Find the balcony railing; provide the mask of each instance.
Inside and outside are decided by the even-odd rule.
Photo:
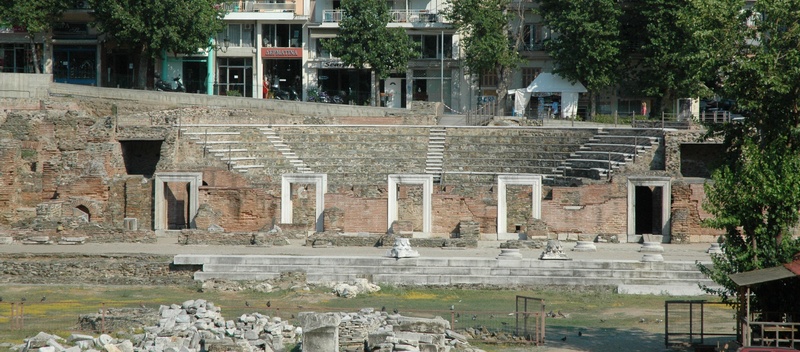
[[[426,10],[390,10],[391,18],[391,22],[396,23],[431,23],[442,22],[442,16],[436,13],[430,12]],[[322,22],[327,23],[332,23],[341,22],[343,14],[342,10],[323,10],[323,15]]]
[[[279,0],[265,1],[244,1],[228,2],[224,4],[224,9],[228,12],[294,12],[295,8],[295,1],[291,0],[283,1]]]
[[[544,44],[542,43],[524,43],[523,45],[522,43],[521,51],[527,52],[538,51],[543,51],[544,49]]]
[[[405,22],[418,23],[432,23],[441,22],[440,16],[436,13],[430,12],[426,10],[392,10],[391,12],[392,18],[392,22],[397,22],[401,23]]]

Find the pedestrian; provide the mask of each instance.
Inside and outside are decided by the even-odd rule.
[[[552,103],[552,111],[554,118],[558,116],[559,110],[559,102],[555,100]]]
[[[263,98],[266,99],[268,98],[269,94],[269,80],[267,76],[264,77],[263,90]]]
[[[645,101],[643,101],[641,105],[641,113],[643,116],[647,116],[647,102]]]

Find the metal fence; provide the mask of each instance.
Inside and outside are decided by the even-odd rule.
[[[667,300],[665,304],[665,345],[668,347],[676,345],[709,345],[721,339],[729,341],[739,336],[736,320],[736,309],[728,304],[715,302],[708,302],[704,300]]]

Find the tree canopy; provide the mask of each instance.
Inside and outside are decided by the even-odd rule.
[[[513,31],[509,24],[518,17],[522,16],[521,10],[522,2],[516,3],[519,7],[515,10],[510,0],[451,0],[449,8],[443,12],[462,36],[461,45],[463,49],[465,63],[470,72],[479,76],[489,74],[496,74],[498,78],[497,92],[498,102],[498,112],[502,111],[512,75],[512,70],[517,67],[521,60],[518,50],[521,43],[521,30]],[[509,33],[516,33],[511,37]]]
[[[711,183],[706,184],[707,199],[703,205],[714,217],[706,223],[710,226],[725,230],[724,243],[724,254],[713,258],[713,268],[700,267],[725,288],[711,291],[729,299],[736,287],[727,277],[732,273],[772,267],[791,261],[793,255],[800,251],[800,240],[791,236],[800,219],[800,101],[800,27],[797,14],[800,8],[796,2],[774,1],[758,1],[749,9],[730,19],[740,25],[737,35],[730,35],[734,49],[726,59],[727,64],[720,68],[723,95],[735,100],[738,109],[746,116],[743,121],[710,130],[710,135],[722,137],[729,153],[727,165],[714,172]],[[759,285],[755,289],[754,309],[800,311],[800,304],[794,295],[800,287],[798,280],[782,280]]]
[[[341,5],[343,16],[339,24],[339,33],[336,37],[324,42],[323,46],[334,56],[338,57],[345,63],[354,67],[371,69],[379,79],[387,79],[392,72],[403,73],[407,69],[408,61],[418,56],[417,46],[402,28],[388,28],[387,25],[391,18],[386,2],[381,0],[342,0]]]
[[[161,55],[164,51],[178,53],[191,53],[203,48],[208,48],[212,37],[223,29],[222,19],[224,15],[216,0],[167,0],[151,1],[129,0],[94,0],[91,5],[94,10],[95,26],[123,46],[130,46],[139,56],[139,69],[137,77],[137,86],[145,87],[147,79],[147,66],[152,58]]]
[[[616,85],[620,70],[622,41],[619,18],[622,12],[620,3],[616,0],[537,0],[539,4],[539,11],[546,25],[558,34],[545,43],[545,49],[557,64],[554,72],[573,82],[579,81],[586,86],[592,97],[592,116],[595,111],[595,96],[601,90]]]
[[[40,73],[40,69],[36,52],[34,41],[34,36],[39,33],[45,34],[52,33],[52,29],[55,23],[61,20],[61,17],[64,11],[69,8],[72,2],[65,0],[0,0],[0,17],[3,21],[12,25],[24,28],[28,32],[32,47],[34,62],[35,72]]]

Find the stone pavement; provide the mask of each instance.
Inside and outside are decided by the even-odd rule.
[[[314,256],[370,256],[382,257],[386,255],[388,248],[362,247],[348,247],[314,248],[304,245],[304,240],[291,240],[289,245],[268,247],[260,246],[225,245],[183,245],[178,243],[175,236],[158,237],[157,243],[88,243],[77,245],[25,245],[18,242],[0,245],[0,253],[81,253],[89,255],[110,254],[156,254],[173,256],[178,254],[283,255]],[[640,261],[644,255],[639,250],[642,244],[626,243],[595,243],[597,252],[572,252],[575,242],[562,242],[565,253],[571,260],[592,261]],[[495,258],[499,254],[501,241],[480,241],[478,248],[456,249],[428,248],[414,247],[420,254],[420,258],[453,257],[474,257]],[[710,245],[706,243],[698,244],[663,244],[664,251],[663,256],[665,262],[709,262],[710,258],[706,251]],[[538,258],[544,249],[520,249],[522,256],[529,259]]]

